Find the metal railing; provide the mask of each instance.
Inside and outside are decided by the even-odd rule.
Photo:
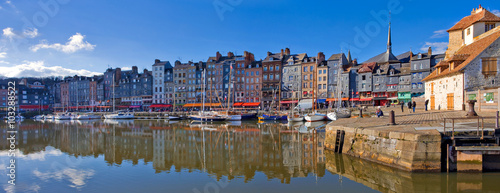
[[[496,117],[484,117],[478,116],[476,117],[472,117],[452,118],[444,118],[443,121],[444,121],[443,128],[443,132],[445,136],[446,134],[446,129],[450,127],[448,127],[446,126],[447,120],[451,120],[452,125],[451,128],[452,135],[451,138],[453,141],[455,138],[455,120],[477,120],[477,136],[481,136],[480,139],[483,140],[484,138],[484,120],[487,119],[496,119],[496,122],[495,129],[499,129],[499,123],[498,125],[499,120],[498,116]]]

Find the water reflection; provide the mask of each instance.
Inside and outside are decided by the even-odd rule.
[[[45,148],[49,146],[54,147],[59,151],[75,157],[97,157],[103,155],[107,165],[121,165],[125,161],[131,161],[135,166],[141,159],[146,163],[151,163],[157,173],[181,172],[181,170],[206,172],[218,179],[226,175],[229,180],[236,178],[242,178],[246,182],[253,180],[257,172],[262,172],[270,179],[278,179],[283,183],[290,183],[291,178],[314,175],[320,178],[325,175],[324,132],[318,132],[315,128],[325,124],[321,122],[310,125],[279,123],[234,122],[220,124],[199,124],[182,121],[178,122],[170,122],[162,120],[148,121],[118,120],[106,120],[104,121],[66,121],[44,122],[23,122],[20,126],[20,150],[27,155],[35,155],[46,152]],[[74,173],[82,173],[81,171],[57,171],[60,177],[65,175],[71,179]],[[8,149],[8,145],[3,139],[0,145],[2,150]],[[38,172],[36,176],[46,180],[48,175]],[[92,172],[84,172],[86,176],[93,176]],[[7,137],[5,131],[1,132],[3,138]],[[74,185],[79,186],[75,181]]]
[[[499,192],[497,184],[500,177],[500,173],[478,173],[474,174],[468,173],[412,173],[367,161],[357,158],[340,154],[326,152],[326,169],[333,174],[338,174],[341,182],[343,177],[362,184],[375,190],[383,192],[471,192]]]

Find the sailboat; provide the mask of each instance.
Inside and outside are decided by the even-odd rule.
[[[280,113],[276,111],[274,113],[270,112],[269,113],[265,113],[258,117],[259,120],[264,121],[270,121],[283,120],[287,120],[287,115],[283,115]],[[275,102],[274,100],[273,100],[270,105],[269,109],[270,109],[274,106]],[[276,94],[274,89],[273,92],[274,98],[276,98]]]
[[[227,120],[229,119],[228,116],[216,114],[217,113],[206,112],[204,111],[205,107],[205,78],[206,80],[205,74],[206,68],[203,73],[203,78],[204,78],[203,82],[204,86],[203,85],[202,102],[202,108],[200,112],[196,115],[190,115],[189,118],[195,121],[208,122],[226,121]]]
[[[330,121],[334,121],[340,118],[349,118],[351,117],[351,113],[350,109],[349,109],[342,107],[342,86],[341,75],[341,71],[339,68],[338,72],[337,77],[338,82],[337,85],[337,106],[335,110],[331,112],[327,113],[327,117]]]
[[[114,98],[115,92],[115,77],[113,73],[113,113],[104,115],[104,118],[107,119],[134,119],[135,117],[133,113],[129,112],[116,112],[115,114],[115,96]]]
[[[315,104],[317,96],[317,85],[316,80],[317,78],[316,71],[317,65],[313,73],[313,89],[312,112],[304,117],[307,122],[311,122],[320,121],[324,120],[326,117],[326,115],[324,114],[317,113],[316,108],[316,104]]]
[[[177,116],[172,116],[168,114],[163,115],[166,117],[167,117],[168,120],[180,120],[181,118]],[[176,88],[174,84],[174,93],[173,98],[174,96],[173,101],[173,111],[172,113],[176,112],[175,111],[176,99],[175,100],[176,96]]]
[[[230,66],[229,81],[230,81],[228,90],[227,101],[227,105],[226,112],[215,112],[216,114],[228,116],[228,120],[231,121],[241,121],[242,117],[242,114],[237,112],[231,111],[229,111],[230,109],[231,94],[232,82],[232,64],[230,64],[231,68]]]

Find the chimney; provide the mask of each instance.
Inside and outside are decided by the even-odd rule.
[[[285,54],[288,55],[290,55],[290,49],[288,48],[285,49]]]
[[[354,59],[353,62],[353,66],[354,66],[358,65],[357,60],[358,59]]]
[[[428,49],[428,55],[429,57],[432,56],[432,48],[430,46]]]
[[[138,73],[138,67],[136,66],[132,66],[132,72]]]
[[[121,73],[122,75],[121,70],[121,68],[116,68],[115,73],[115,82],[118,83],[119,83],[120,78],[121,80]]]
[[[283,57],[285,53],[284,54],[284,49],[281,49],[281,57]]]
[[[410,56],[410,61],[411,61],[413,57],[413,53],[410,49],[410,54],[409,52]]]
[[[145,68],[143,71],[144,74],[146,75],[148,72],[149,71]]]
[[[325,56],[323,52],[319,52],[317,56],[317,62],[318,64],[324,61],[325,60]]]
[[[155,59],[155,64],[158,63],[160,63],[160,60],[159,59]]]
[[[219,51],[218,53],[217,51],[216,56],[216,60],[219,61],[222,56]]]
[[[228,52],[227,56],[229,57],[227,58],[231,58],[234,57],[234,53],[232,52]]]
[[[271,56],[272,54],[272,53],[268,51],[267,54],[267,56]]]

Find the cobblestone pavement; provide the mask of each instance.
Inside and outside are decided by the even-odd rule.
[[[376,108],[370,108],[363,113],[365,115],[370,115],[369,117],[361,118],[341,119],[332,123],[335,125],[358,128],[376,128],[384,130],[401,130],[412,131],[416,127],[437,127],[442,126],[444,118],[464,118],[466,113],[465,111],[439,111],[435,110],[431,111],[425,111],[422,109],[417,109],[415,113],[409,113],[407,108],[404,108],[404,112],[402,112],[400,107],[392,107],[386,108],[382,108],[385,116],[380,118],[373,117]],[[397,125],[393,126],[388,125],[389,123],[389,113],[391,110],[395,110],[395,119]],[[479,116],[490,117],[494,117],[496,112],[478,112]],[[456,123],[465,122],[477,122],[477,119],[461,119],[455,121]],[[489,123],[493,123],[496,119],[485,119],[485,122]],[[354,112],[357,116],[358,112]]]

